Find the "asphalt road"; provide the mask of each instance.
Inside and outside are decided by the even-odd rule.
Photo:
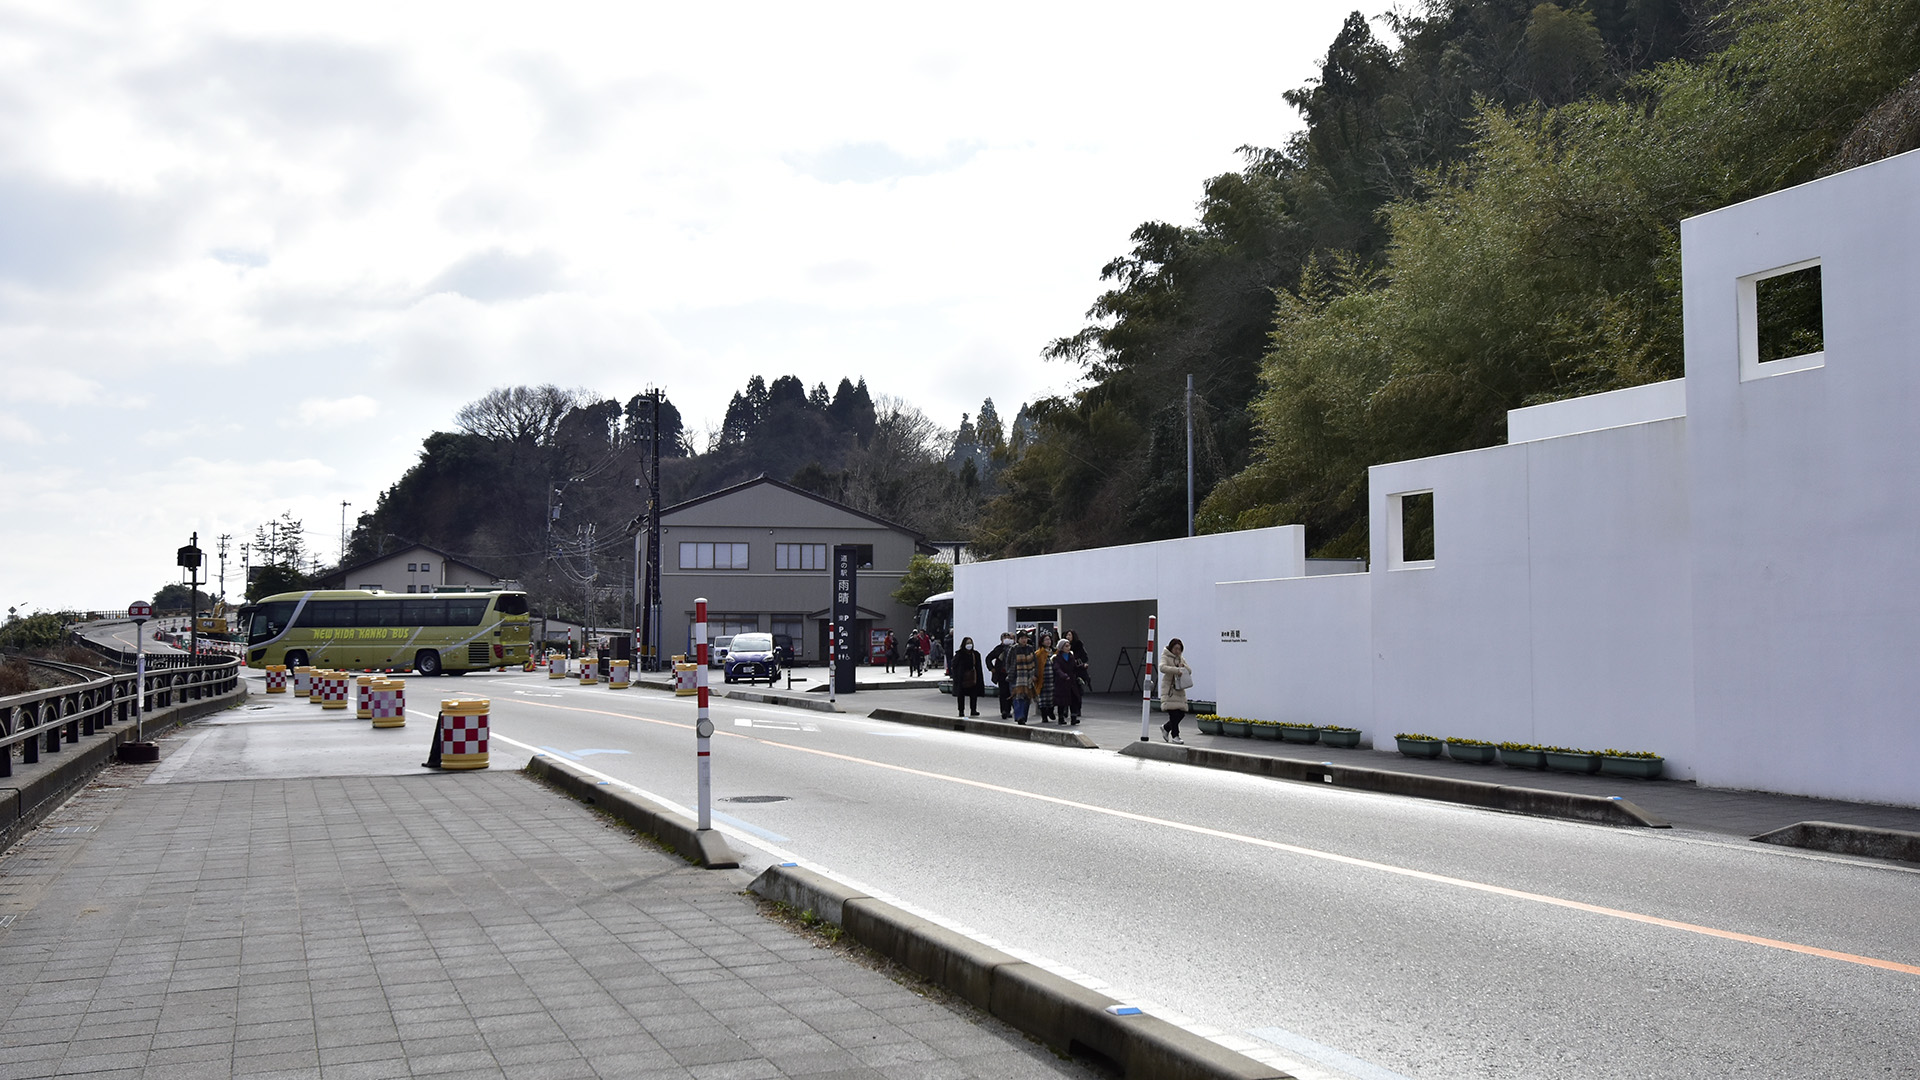
[[[1073,750],[715,699],[714,816],[752,867],[793,858],[1288,1067],[1305,1079],[1920,1076],[1920,872],[1706,836],[1562,823],[1122,758],[1108,750]],[[270,770],[384,771],[417,767],[438,696],[489,696],[497,767],[516,765],[535,748],[563,755],[665,801],[691,806],[696,788],[692,700],[514,674],[409,681],[413,725],[399,733],[284,713],[234,714],[191,744],[192,776],[209,780]]]

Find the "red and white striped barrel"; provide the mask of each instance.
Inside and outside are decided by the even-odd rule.
[[[490,700],[484,699],[447,699],[442,702],[441,747],[440,768],[454,770],[487,768],[488,762]]]
[[[283,694],[287,692],[287,668],[283,665],[268,665],[265,670],[265,692],[271,694]]]
[[[590,656],[581,657],[578,674],[580,685],[586,685],[597,683],[597,659]]]
[[[375,728],[405,727],[405,713],[404,682],[400,680],[375,679],[369,689],[369,702],[371,726]]]
[[[359,676],[354,678],[356,689],[355,703],[357,719],[370,719],[372,715],[371,710],[371,685],[376,679],[371,676]]]
[[[296,697],[307,698],[311,697],[313,682],[314,668],[310,666],[295,666],[294,671],[294,693]]]
[[[563,653],[555,653],[548,657],[549,679],[562,679],[566,677],[568,661]]]
[[[320,689],[322,708],[328,710],[345,710],[348,706],[349,693],[348,688],[350,678],[345,672],[331,671],[325,673],[322,682],[316,684]]]

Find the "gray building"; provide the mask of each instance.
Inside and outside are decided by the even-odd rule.
[[[935,553],[922,534],[765,476],[661,510],[662,647],[667,654],[690,653],[695,598],[707,598],[709,631],[714,638],[762,630],[791,637],[798,660],[817,664],[825,656],[832,595],[831,556],[835,545],[851,544],[871,548],[871,562],[858,572],[856,642],[867,643],[876,632],[891,630],[902,637],[917,613],[892,599],[913,555]]]
[[[320,579],[323,588],[382,590],[395,593],[429,593],[454,589],[475,589],[518,588],[518,583],[503,580],[487,570],[463,561],[426,545],[416,544],[402,550],[330,572]]]

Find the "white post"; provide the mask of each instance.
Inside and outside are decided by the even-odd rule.
[[[710,738],[713,730],[709,710],[708,642],[707,599],[697,598],[695,620],[697,709],[696,735],[697,757],[697,800],[698,828],[703,831],[711,828]]]
[[[143,731],[143,702],[145,686],[144,641],[142,632],[144,620],[136,619],[136,691],[134,701],[134,710],[136,722],[136,742],[144,742]]]
[[[1147,641],[1142,696],[1140,741],[1150,741],[1151,704],[1153,695],[1155,676],[1157,616],[1148,616]]]

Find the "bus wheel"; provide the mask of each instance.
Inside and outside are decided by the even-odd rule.
[[[284,665],[290,670],[302,666],[308,666],[309,662],[307,655],[304,651],[295,650],[285,653]]]
[[[443,674],[443,669],[440,656],[436,650],[421,650],[415,657],[414,668],[416,672],[423,676],[433,677]]]

